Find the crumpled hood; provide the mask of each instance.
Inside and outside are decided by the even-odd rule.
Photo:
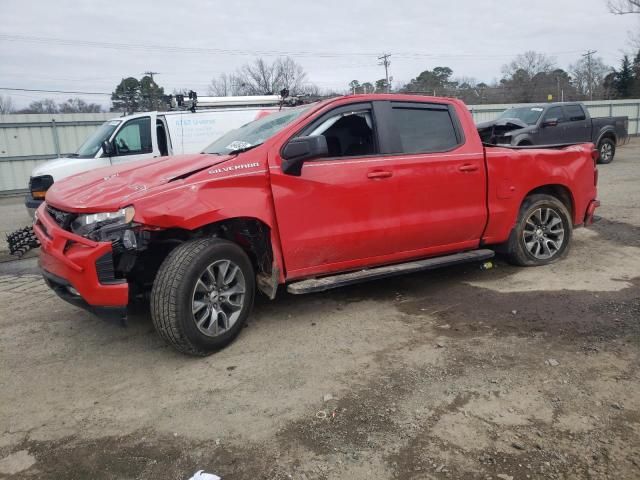
[[[170,182],[181,179],[236,157],[234,155],[192,154],[161,158],[98,169],[69,177],[54,183],[46,193],[46,202],[57,208],[67,211],[79,212],[88,211],[108,211],[117,209],[130,204],[136,199],[160,188]]]
[[[493,127],[503,127],[505,131],[526,128],[530,126],[528,124],[516,118],[501,118],[477,124],[477,130]]]
[[[476,125],[477,130],[483,142],[492,144],[496,142],[497,137],[503,136],[508,133],[523,133],[535,129],[535,125],[530,125],[516,118],[500,118],[493,120],[480,123]]]

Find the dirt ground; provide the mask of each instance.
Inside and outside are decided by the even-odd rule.
[[[128,329],[106,323],[53,297],[36,273],[34,259],[0,264],[0,479],[186,479],[199,469],[230,479],[580,479],[640,479],[640,141],[621,149],[613,164],[600,167],[601,219],[593,228],[577,230],[569,257],[549,267],[520,269],[498,260],[494,269],[482,270],[475,264],[370,283],[325,293],[298,297],[282,294],[275,302],[259,299],[249,325],[232,346],[206,359],[185,358],[161,343],[145,311],[133,314]]]

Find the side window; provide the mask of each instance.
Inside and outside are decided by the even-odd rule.
[[[446,151],[455,148],[460,142],[455,127],[448,109],[428,108],[392,107],[392,120],[399,134],[403,153],[430,153]]]
[[[114,141],[115,148],[118,156],[139,154],[152,152],[151,129],[150,117],[144,117],[128,121],[116,135]]]
[[[582,121],[586,119],[585,113],[583,109],[580,105],[569,105],[565,106],[565,110],[568,121]]]
[[[329,157],[347,157],[354,156],[373,155],[378,153],[378,149],[376,143],[374,134],[372,114],[370,109],[359,110],[339,113],[332,116],[330,115],[311,131],[304,134],[309,135],[323,135],[326,139],[329,152]]]
[[[558,122],[561,122],[565,120],[563,112],[562,107],[558,106],[554,106],[554,107],[549,108],[545,114],[544,115],[543,122],[554,118],[558,120]]]

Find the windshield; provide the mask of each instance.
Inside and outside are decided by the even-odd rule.
[[[112,120],[104,123],[81,145],[74,156],[85,158],[93,158],[101,147],[102,143],[106,140],[108,140],[117,127],[122,122],[119,120]]]
[[[505,111],[498,117],[499,119],[510,118],[518,119],[530,125],[534,125],[537,121],[544,109],[541,107],[521,107],[517,108],[512,108]]]
[[[203,153],[216,154],[228,154],[233,152],[247,149],[259,145],[277,133],[307,110],[309,106],[293,108],[270,114],[264,117],[246,124],[239,128],[231,131],[221,137],[206,148]]]

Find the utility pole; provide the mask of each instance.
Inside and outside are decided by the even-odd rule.
[[[588,84],[589,96],[590,100],[593,100],[593,86],[592,63],[592,55],[598,52],[594,50],[590,50],[581,56],[588,58],[587,59],[588,80]]]
[[[378,64],[384,66],[385,70],[386,85],[387,93],[390,93],[390,89],[389,78],[388,69],[390,65],[390,63],[389,59],[391,55],[392,54],[384,54],[377,59],[382,61]]]
[[[151,79],[155,84],[154,80],[154,76],[155,74],[159,74],[159,72],[149,71],[144,71],[143,74],[151,77]]]

